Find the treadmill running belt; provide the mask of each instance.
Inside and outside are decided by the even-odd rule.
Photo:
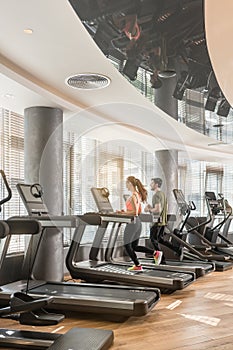
[[[29,284],[27,291],[30,296],[37,298],[47,296],[47,297],[51,296],[54,298],[47,308],[57,310],[75,311],[90,313],[105,314],[112,315],[113,319],[115,315],[128,316],[141,316],[147,314],[157,303],[160,299],[160,290],[156,288],[140,287],[130,286],[77,283],[36,281],[32,280]],[[0,296],[0,301],[9,303],[10,296],[16,291],[26,292],[26,281],[17,281],[1,287]]]
[[[88,282],[96,281],[94,282],[115,281],[124,284],[137,285],[151,287],[156,287],[162,289],[168,289],[173,290],[182,289],[187,286],[195,280],[195,274],[191,272],[172,271],[167,268],[167,269],[156,267],[143,267],[143,272],[132,271],[128,271],[129,263],[110,263],[90,261],[82,261],[77,263],[74,263],[70,272],[72,277],[84,279]]]
[[[215,269],[215,264],[210,262],[209,263],[205,262],[197,261],[188,261],[182,260],[182,261],[166,259],[166,265],[162,264],[159,265],[161,269],[161,267],[173,270],[175,269],[179,269],[184,272],[188,272],[189,271],[195,273],[196,277],[196,278],[201,277],[208,273],[213,272]],[[154,265],[154,261],[151,257],[151,259],[147,258],[143,258],[139,261],[141,261],[142,266],[156,266]]]

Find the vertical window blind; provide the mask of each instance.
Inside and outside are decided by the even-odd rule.
[[[1,148],[0,165],[1,169],[5,172],[7,180],[12,191],[12,196],[11,200],[3,205],[1,215],[3,219],[19,215],[25,215],[25,210],[23,205],[19,198],[16,188],[16,184],[24,181],[24,124],[22,116],[1,108],[0,111],[0,142]],[[10,253],[24,251],[25,245],[25,237],[21,236],[13,236],[8,252]],[[7,195],[5,187],[3,183],[1,183],[0,194],[0,198],[4,198]],[[1,246],[4,242],[0,242]]]
[[[65,152],[64,156],[65,162],[70,162],[70,164],[64,164],[65,171],[64,172],[66,179],[64,181],[65,193],[68,197],[64,196],[65,200],[64,213],[81,214],[90,211],[96,211],[97,209],[91,193],[91,187],[108,187],[110,194],[109,198],[114,210],[121,209],[125,206],[123,195],[128,193],[125,184],[127,176],[132,175],[138,178],[146,185],[150,194],[149,187],[150,180],[154,175],[155,160],[153,154],[145,151],[141,149],[140,145],[130,144],[127,140],[127,144],[119,140],[102,143],[96,140],[90,139],[84,136],[80,138],[76,134],[67,133],[64,135],[65,145]],[[96,228],[89,226],[85,232],[83,242],[91,241]],[[68,244],[70,239],[68,232],[65,239]],[[146,234],[147,226],[145,225],[144,233]]]

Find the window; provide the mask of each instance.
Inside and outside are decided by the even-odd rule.
[[[12,196],[11,200],[3,205],[1,216],[4,219],[17,215],[25,215],[25,210],[23,205],[19,198],[16,188],[16,184],[23,181],[24,177],[24,124],[22,116],[1,108],[0,111],[0,142],[1,148],[0,167],[5,172],[7,180],[12,191]],[[21,236],[14,236],[9,247],[9,253],[17,251],[24,251],[25,245],[25,237]],[[1,182],[0,193],[0,198],[5,198],[7,194],[3,182]],[[1,241],[0,244],[4,244]]]
[[[68,179],[73,179],[70,183],[72,189],[69,193],[69,181],[65,180],[66,188],[64,193],[68,193],[69,203],[65,203],[64,209],[65,213],[80,214],[90,211],[96,211],[97,209],[90,191],[91,187],[108,187],[110,194],[110,200],[114,210],[121,209],[125,206],[123,195],[127,193],[125,182],[127,176],[132,175],[139,178],[145,185],[149,185],[151,179],[154,175],[154,170],[155,164],[154,155],[141,149],[140,145],[136,145],[127,141],[127,145],[118,140],[104,143],[88,138],[84,136],[80,138],[76,135],[66,134],[64,137],[65,140],[69,140],[70,145],[66,144],[66,153],[64,159],[70,164],[64,164],[66,173],[68,168],[71,174],[66,174]],[[85,241],[91,241],[96,228],[89,226],[86,231],[84,238]],[[148,225],[144,225],[144,234],[147,234],[148,229]],[[70,238],[68,232],[66,236],[66,241],[69,242]]]
[[[125,143],[119,140],[103,143],[96,140],[66,132],[63,138],[64,166],[63,174],[64,192],[64,214],[80,214],[91,211],[96,211],[96,207],[90,191],[91,186],[104,187],[109,187],[111,204],[115,210],[123,208],[125,203],[123,197],[127,192],[125,185],[125,180],[130,174],[139,178],[147,188],[149,196],[148,201],[150,203],[152,194],[149,187],[150,180],[154,175],[155,163],[155,154],[146,151],[139,145],[129,142]],[[1,218],[6,218],[17,215],[26,215],[24,206],[19,197],[15,185],[19,182],[24,182],[24,117],[0,108],[0,142],[1,148],[0,167],[4,170],[13,193],[12,199],[2,207]],[[217,193],[222,192],[229,203],[233,203],[232,189],[233,185],[233,166],[229,164],[223,165],[190,160],[179,160],[179,187],[184,193],[187,201],[193,200],[197,208],[194,215],[205,215],[204,190],[211,190]],[[23,237],[14,237],[9,252],[20,252],[24,250],[26,244]],[[68,245],[70,241],[72,232],[68,229],[64,231],[64,244]],[[95,232],[96,227],[89,227],[85,239],[89,241]],[[6,194],[2,181],[0,187],[0,195],[2,199]],[[147,236],[149,229],[146,223],[143,227],[143,234]]]

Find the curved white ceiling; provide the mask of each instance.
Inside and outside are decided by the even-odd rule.
[[[11,104],[19,113],[23,113],[24,108],[37,105],[47,105],[63,108],[66,117],[64,126],[68,130],[74,130],[80,134],[84,133],[106,141],[117,137],[126,140],[130,139],[144,145],[150,150],[175,148],[183,152],[190,158],[211,161],[231,161],[233,149],[233,145],[217,145],[216,141],[194,131],[179,123],[167,115],[145,98],[116,70],[99,49],[87,32],[69,4],[67,0],[42,0],[35,2],[31,0],[0,0],[1,5],[0,20],[2,29],[0,33],[1,67],[0,83],[1,102],[3,106]],[[77,90],[65,85],[66,78],[74,74],[92,72],[107,75],[111,80],[111,84],[107,88],[96,90]],[[19,101],[18,95],[13,99],[6,101],[5,93],[14,94],[13,85],[11,90],[5,91],[5,88],[10,89],[11,81],[17,81],[16,86],[24,89]],[[23,33],[25,28],[30,28],[34,31],[31,35]],[[8,81],[9,85],[4,85],[4,79]]]
[[[228,0],[205,0],[205,19],[206,35],[207,45],[212,65],[219,85],[229,103],[233,108],[233,48],[232,44],[233,22],[232,18],[233,8],[233,2]]]

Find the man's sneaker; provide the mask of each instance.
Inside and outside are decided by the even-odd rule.
[[[142,272],[143,272],[143,269],[141,265],[138,266],[134,265],[133,266],[128,268],[127,270],[129,271]]]
[[[155,265],[159,265],[160,264],[162,259],[163,253],[162,251],[155,251],[154,256]]]

